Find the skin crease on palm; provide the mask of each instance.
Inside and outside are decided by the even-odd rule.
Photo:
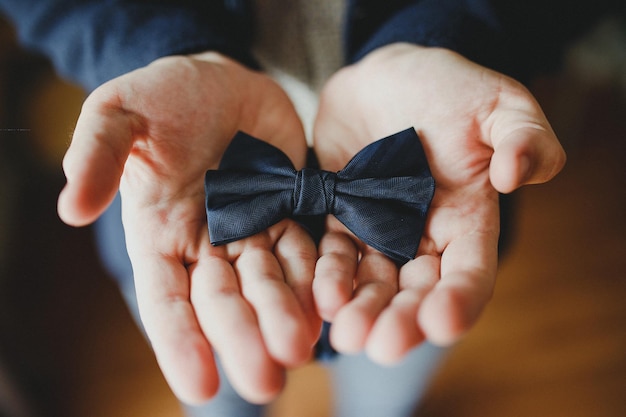
[[[305,164],[306,144],[301,124],[288,96],[272,80],[216,53],[162,59],[101,86],[85,102],[64,162],[67,183],[58,200],[59,216],[75,227],[91,223],[104,211],[120,188],[127,245],[133,266],[141,317],[162,371],[176,395],[188,403],[199,403],[214,395],[219,384],[212,352],[217,353],[235,389],[247,400],[263,404],[276,396],[283,387],[286,369],[308,362],[323,318],[334,322],[331,340],[342,353],[365,349],[376,362],[393,363],[426,338],[438,344],[451,344],[470,328],[491,295],[495,279],[498,226],[497,191],[508,192],[524,184],[547,181],[563,167],[564,153],[532,96],[516,82],[476,65],[449,51],[400,44],[381,48],[360,62],[336,73],[322,93],[315,129],[315,148],[323,168],[336,171],[369,142],[413,125],[420,135],[438,186],[417,258],[398,269],[384,256],[360,243],[332,218],[319,249],[296,223],[287,219],[255,236],[220,247],[210,246],[204,210],[203,179],[205,170],[215,168],[237,129],[272,143],[285,152],[299,169]]]

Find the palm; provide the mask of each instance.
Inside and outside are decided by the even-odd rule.
[[[347,68],[335,75],[323,91],[315,132],[315,147],[323,167],[330,170],[340,169],[358,150],[374,140],[413,126],[419,132],[436,184],[436,190],[421,244],[416,259],[406,264],[390,278],[381,279],[377,269],[370,267],[364,272],[359,264],[356,270],[357,284],[354,295],[349,284],[337,285],[340,279],[328,271],[332,268],[318,268],[315,281],[316,299],[325,319],[334,320],[332,339],[340,350],[351,351],[365,347],[373,358],[383,362],[396,360],[426,337],[438,343],[451,343],[470,327],[490,297],[495,279],[499,227],[497,186],[501,191],[509,191],[525,180],[522,163],[519,159],[494,157],[494,148],[518,149],[520,143],[547,138],[556,140],[540,110],[528,92],[513,80],[474,64],[450,52],[398,44],[376,53],[355,66]],[[327,249],[322,243],[321,254],[350,253],[349,259],[356,259],[352,245],[338,243],[343,230],[334,221],[329,228],[336,232]],[[373,250],[360,247],[364,254],[360,262],[372,256]],[[392,272],[392,267],[376,259],[378,266]],[[561,168],[556,162],[553,172]]]
[[[205,54],[194,59],[177,57],[164,59],[112,81],[94,92],[86,102],[75,132],[74,139],[64,161],[68,184],[59,201],[59,212],[67,223],[79,225],[92,221],[106,208],[119,186],[122,196],[123,218],[129,253],[133,266],[142,320],[164,373],[177,394],[190,402],[205,399],[217,390],[217,376],[212,349],[220,354],[225,370],[240,393],[252,401],[266,401],[278,392],[283,382],[283,367],[301,363],[309,357],[319,321],[315,315],[310,287],[316,250],[310,238],[293,222],[285,221],[254,237],[222,247],[211,247],[206,224],[203,181],[205,171],[216,167],[231,138],[238,129],[269,140],[286,153],[298,167],[305,161],[306,145],[301,125],[291,104],[280,88],[267,78],[215,54]]]

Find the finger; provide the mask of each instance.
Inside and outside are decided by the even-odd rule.
[[[550,132],[533,128],[524,128],[514,131],[502,141],[492,157],[490,168],[490,176],[492,184],[499,192],[508,193],[524,185],[548,182],[563,168],[566,159],[564,151],[554,135]]]
[[[231,265],[224,259],[217,257],[208,257],[195,264],[192,271],[192,302],[203,330],[219,355],[224,370],[235,390],[245,399],[254,403],[267,403],[279,393],[284,384],[284,369],[274,361],[267,350],[254,311],[241,294],[236,274]]]
[[[465,334],[473,325],[492,296],[495,281],[497,265],[497,233],[478,232],[455,239],[450,243],[443,253],[441,261],[441,278],[432,291],[428,293],[419,310],[417,316],[418,322],[427,339],[438,345],[448,345],[453,343]]]
[[[294,366],[299,365],[310,359],[312,352],[312,341],[310,329],[306,318],[299,304],[290,287],[286,284],[283,272],[279,263],[271,250],[271,243],[257,241],[257,237],[249,238],[244,249],[233,265],[240,280],[242,293],[254,310],[265,345],[272,358],[286,366]]]
[[[118,189],[121,176],[132,145],[133,117],[125,113],[108,95],[107,87],[103,86],[100,90],[96,90],[85,102],[77,123],[71,144],[63,160],[63,168],[68,182],[59,196],[58,205],[58,213],[62,220],[70,225],[79,226],[91,223],[106,209],[113,199]]]
[[[321,320],[316,310],[313,295],[313,279],[317,254],[317,249],[309,234],[294,222],[287,222],[287,226],[277,240],[274,252],[283,272],[286,283],[293,293],[307,321],[310,331],[309,340],[312,347],[315,343],[321,329]]]
[[[352,300],[338,312],[331,328],[330,339],[336,350],[343,353],[356,353],[363,349],[366,341],[377,317],[397,292],[398,286],[397,280],[398,276],[397,267],[386,256],[370,248],[361,258],[356,275],[357,286]]]
[[[564,151],[556,136],[539,105],[528,91],[521,87],[512,90],[514,94],[504,94],[502,109],[495,110],[492,116],[489,134],[494,150],[490,165],[490,177],[492,185],[500,192],[507,193],[527,184],[541,183],[549,181],[563,168],[566,159]]]
[[[315,268],[315,275],[313,283],[313,291],[318,313],[325,321],[332,322],[340,308],[349,302],[352,296],[358,261],[358,254],[357,249],[353,242],[345,233],[327,232],[320,241],[319,250],[320,255]]]
[[[440,260],[438,256],[422,255],[402,266],[399,273],[400,291],[380,315],[376,321],[367,340],[366,351],[369,357],[375,362],[382,364],[393,364],[398,362],[413,348],[423,342],[424,337],[415,320],[421,302],[439,279]]]
[[[199,404],[214,396],[218,390],[219,379],[212,351],[200,328],[194,311],[189,300],[189,283],[186,269],[175,260],[158,257],[150,257],[138,262],[134,256],[133,266],[135,277],[139,309],[146,332],[150,340],[162,372],[176,396],[186,403]]]

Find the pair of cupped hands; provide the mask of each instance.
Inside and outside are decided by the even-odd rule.
[[[57,202],[60,218],[70,225],[81,226],[95,221],[120,189],[127,246],[132,263],[141,318],[161,368],[174,393],[185,402],[199,403],[212,397],[220,385],[214,357],[216,353],[234,388],[248,401],[264,403],[276,396],[285,383],[285,370],[309,361],[323,320],[332,322],[331,343],[342,354],[365,350],[373,361],[391,365],[426,339],[441,346],[456,342],[475,322],[491,296],[495,284],[499,227],[498,192],[508,193],[525,184],[548,181],[562,168],[566,156],[538,104],[527,90],[512,79],[475,64],[450,51],[396,43],[376,50],[360,61],[337,72],[322,90],[314,132],[314,148],[323,169],[338,172],[361,148],[378,139],[414,126],[419,134],[437,187],[416,258],[399,268],[390,259],[359,241],[331,215],[319,247],[296,222],[287,219],[252,237],[217,247],[210,245],[204,206],[204,173],[216,168],[229,142],[239,130],[271,143],[287,154],[298,169],[305,164],[307,145],[301,122],[285,92],[268,77],[214,52],[165,58],[106,83],[94,91],[85,102],[63,165],[68,182]]]

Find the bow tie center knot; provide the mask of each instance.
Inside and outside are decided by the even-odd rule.
[[[293,215],[319,215],[332,213],[334,206],[335,186],[337,175],[332,172],[308,168],[305,168],[297,172],[294,190],[294,194]]]

